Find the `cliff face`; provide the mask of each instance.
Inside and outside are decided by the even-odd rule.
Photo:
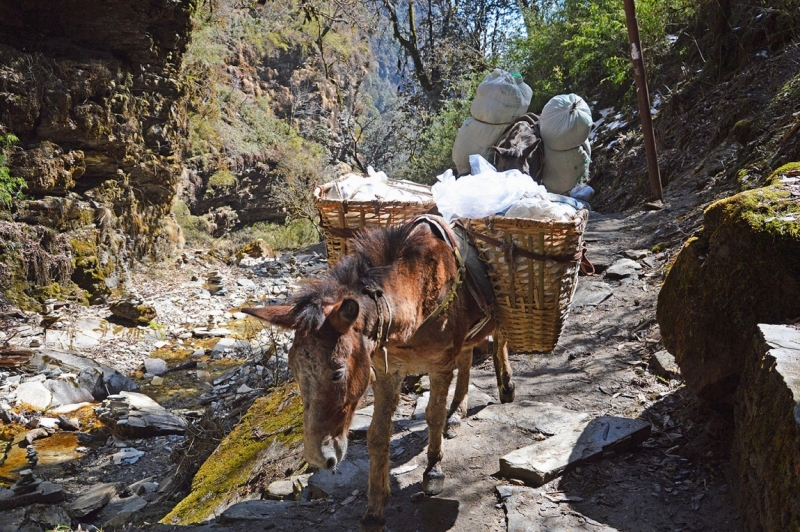
[[[9,158],[11,174],[26,179],[28,199],[14,202],[11,221],[7,217],[0,229],[6,239],[17,234],[33,252],[27,253],[9,246],[0,247],[0,257],[13,275],[0,276],[0,289],[18,303],[36,306],[28,297],[39,294],[29,285],[76,282],[91,299],[100,299],[119,286],[130,258],[161,257],[180,243],[180,230],[169,214],[181,172],[180,145],[186,134],[187,120],[178,73],[190,32],[193,0],[97,0],[50,2],[43,0],[20,2],[0,0],[0,127],[20,138]],[[70,257],[55,276],[48,273],[51,257]],[[32,255],[45,266],[31,270]],[[41,238],[56,233],[67,233],[57,238]]]

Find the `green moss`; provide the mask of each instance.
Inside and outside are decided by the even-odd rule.
[[[779,184],[781,178],[790,172],[800,172],[800,162],[791,162],[782,166],[774,171],[767,179],[767,185],[775,185]]]
[[[292,382],[276,389],[266,397],[258,399],[236,427],[224,440],[199,470],[192,483],[191,493],[184,498],[160,523],[186,525],[201,522],[213,516],[216,510],[223,508],[234,498],[247,488],[247,483],[263,454],[278,444],[285,449],[284,454],[292,453],[298,448],[303,438],[302,421],[302,404],[296,383]],[[253,438],[254,431],[269,435],[265,438]],[[274,471],[274,478],[283,477],[284,471]]]
[[[739,374],[751,351],[752,340],[757,323],[777,323],[794,318],[800,313],[800,197],[793,196],[789,186],[776,178],[797,166],[783,168],[771,178],[771,185],[743,192],[712,204],[704,212],[705,224],[703,230],[685,244],[669,271],[659,296],[657,314],[665,347],[676,357],[689,388],[703,398],[724,407],[738,384]]]

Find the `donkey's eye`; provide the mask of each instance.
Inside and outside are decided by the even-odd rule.
[[[342,379],[345,373],[345,369],[339,369],[334,372],[331,378],[332,381],[338,381]]]

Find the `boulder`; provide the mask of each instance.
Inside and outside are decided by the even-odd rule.
[[[287,470],[298,470],[303,462],[301,455],[303,436],[302,419],[302,404],[296,383],[293,382],[274,389],[268,396],[257,399],[239,423],[200,468],[193,481],[191,491],[160,523],[168,525],[186,525],[202,522],[222,512],[236,503],[252,497],[252,493],[261,491],[265,482],[284,478]],[[270,435],[267,437],[254,437],[255,433]]]
[[[144,360],[145,371],[153,375],[161,375],[165,374],[168,370],[167,364],[165,360],[157,358],[149,358]]]
[[[112,432],[126,438],[137,438],[157,435],[178,434],[183,434],[188,423],[184,418],[172,413],[147,396],[139,393],[124,391],[117,395],[111,395],[99,406],[95,409],[98,418],[110,428]]]
[[[800,316],[800,206],[789,185],[781,178],[788,170],[788,165],[774,173],[768,186],[744,192],[712,204],[705,212],[703,229],[685,243],[668,274],[658,298],[657,317],[664,345],[675,357],[687,386],[699,397],[728,412],[743,369],[754,355],[751,346],[757,323],[777,323]]]
[[[118,493],[125,487],[120,483],[104,483],[92,486],[84,492],[68,506],[68,512],[74,518],[81,518],[103,507]]]
[[[138,324],[148,324],[156,318],[157,314],[155,308],[136,299],[114,301],[109,307],[109,309],[113,315]]]
[[[17,404],[26,406],[35,410],[44,411],[50,406],[53,398],[52,392],[46,388],[42,382],[35,381],[31,381],[20,384],[17,389]]]
[[[90,391],[71,380],[63,379],[50,379],[44,382],[44,386],[52,392],[52,399],[51,406],[59,406],[68,405],[85,402],[91,402],[95,399]]]
[[[745,530],[800,530],[800,447],[800,328],[776,325],[759,325],[752,352],[742,373],[734,409],[735,430],[733,439],[732,462],[737,477],[739,505]]]

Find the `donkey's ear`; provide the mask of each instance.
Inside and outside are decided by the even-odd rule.
[[[241,308],[241,312],[251,315],[277,326],[293,330],[296,326],[296,320],[292,306],[284,305],[253,308]]]
[[[343,335],[352,325],[358,317],[360,310],[359,304],[355,299],[349,298],[345,298],[333,307],[329,315],[331,324]]]

